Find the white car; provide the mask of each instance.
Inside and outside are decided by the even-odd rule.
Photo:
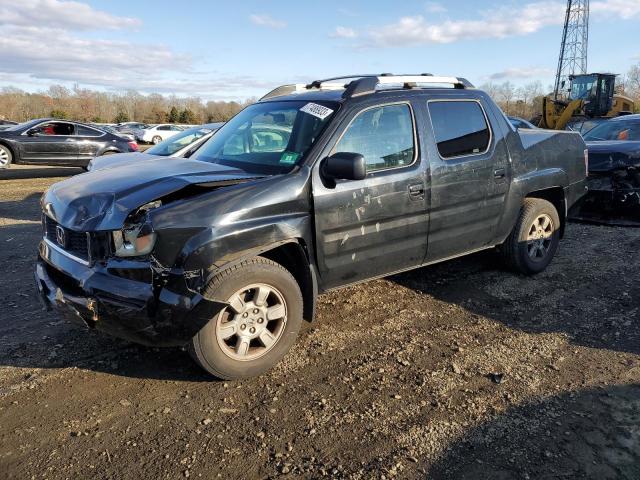
[[[158,124],[160,125],[148,126],[135,132],[136,139],[140,142],[152,143],[156,145],[162,141],[167,139],[175,135],[184,130],[182,127],[172,124]]]

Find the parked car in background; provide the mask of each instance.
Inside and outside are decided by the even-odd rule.
[[[16,122],[8,120],[4,120],[0,119],[0,131],[3,130],[4,130],[10,127],[18,124],[18,122]]]
[[[29,164],[37,164],[86,167],[92,158],[103,155],[135,151],[139,148],[136,143],[92,126],[76,122],[51,119],[39,119],[16,125],[0,132],[0,168],[8,168],[12,163]]]
[[[163,157],[183,157],[187,158],[192,154],[212,136],[223,124],[223,122],[207,124],[186,130],[142,152],[117,154],[106,157],[95,157],[88,165],[87,170],[94,170],[113,167],[132,163],[136,163],[154,158]]]
[[[114,127],[109,125],[103,124],[90,124],[96,128],[107,132],[121,137],[129,141],[135,141],[135,137],[133,134],[121,132]]]
[[[599,124],[583,135],[588,147],[589,155],[588,177],[587,181],[588,193],[571,214],[575,219],[622,225],[640,225],[640,115],[629,115],[613,118]]]
[[[537,127],[530,122],[521,118],[511,116],[507,116],[508,119],[513,126],[517,129],[536,129],[539,127]]]
[[[35,269],[36,283],[43,301],[91,327],[144,344],[187,347],[195,361],[211,374],[228,380],[262,374],[282,358],[295,342],[302,323],[313,319],[318,293],[495,247],[510,268],[529,276],[543,271],[551,263],[566,227],[565,211],[585,193],[585,144],[577,132],[513,129],[491,97],[462,79],[450,77],[380,75],[314,81],[307,85],[283,85],[234,116],[190,158],[154,159],[139,165],[98,170],[52,185],[43,196],[43,236]]]
[[[125,122],[115,125],[114,128],[121,133],[129,134],[133,135],[135,131],[148,126],[149,125],[141,122]]]
[[[585,119],[581,121],[574,122],[567,126],[568,130],[576,131],[582,134],[583,136],[587,133],[592,129],[601,124],[608,121],[610,118],[593,118],[589,119]]]
[[[152,126],[148,125],[140,129],[135,131],[136,140],[140,142],[151,143],[155,145],[175,135],[184,130],[184,128],[174,124],[161,124]]]

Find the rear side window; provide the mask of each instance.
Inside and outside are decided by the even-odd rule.
[[[76,135],[81,136],[95,136],[95,137],[103,135],[103,132],[87,127],[80,125],[78,125],[76,131]]]
[[[430,101],[428,105],[438,151],[444,159],[477,154],[486,152],[489,147],[491,135],[483,109],[477,101]]]
[[[334,149],[334,153],[342,152],[359,153],[365,157],[368,172],[373,171],[406,166],[412,164],[415,157],[414,130],[412,114],[410,108],[407,104],[396,104],[371,108],[361,112],[355,117]]]

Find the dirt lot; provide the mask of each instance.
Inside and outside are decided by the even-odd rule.
[[[235,383],[212,382],[191,363],[186,351],[143,348],[83,329],[42,311],[34,296],[31,271],[40,232],[38,199],[47,186],[77,169],[14,168],[0,174],[0,467],[3,478],[285,478],[556,478],[639,479],[640,470],[640,230],[571,224],[557,257],[547,272],[531,279],[502,271],[492,254],[484,253],[321,296],[317,319],[282,364],[264,377]]]

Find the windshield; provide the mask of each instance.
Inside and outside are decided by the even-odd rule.
[[[169,156],[186,147],[192,144],[215,130],[209,128],[199,127],[186,130],[169,138],[146,150],[144,153],[161,156]]]
[[[339,104],[333,102],[284,101],[280,102],[257,103],[246,108],[228,122],[201,148],[190,158],[238,168],[250,174],[269,175],[286,173],[301,162],[337,109]]]
[[[571,91],[571,96],[570,98],[574,100],[579,99],[586,99],[592,96],[595,97],[596,93],[597,85],[597,76],[593,75],[584,75],[586,76],[581,76],[572,80]]]
[[[636,141],[640,140],[640,123],[636,123],[616,121],[609,121],[601,124],[588,131],[584,136],[584,141],[608,141],[612,140],[627,141]]]

